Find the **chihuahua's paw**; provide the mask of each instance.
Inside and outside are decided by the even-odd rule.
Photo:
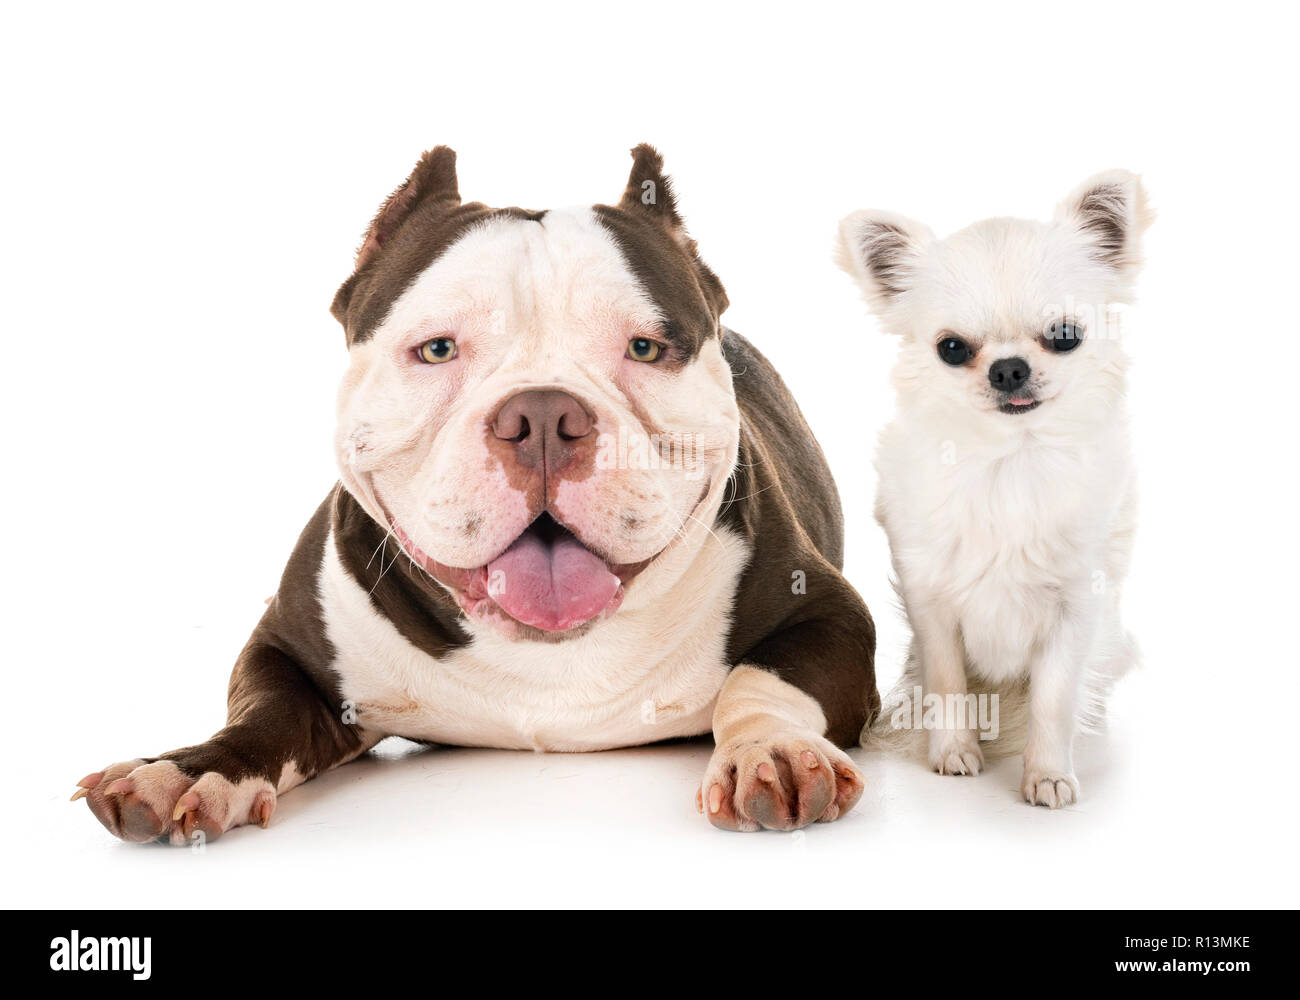
[[[129,842],[165,841],[177,846],[212,841],[231,828],[251,823],[266,827],[276,804],[276,791],[269,781],[261,778],[245,778],[235,783],[211,770],[193,777],[171,760],[146,761],[139,759],[109,766],[82,779],[71,799],[85,798],[94,816],[114,835]]]
[[[978,775],[984,764],[983,756],[978,737],[973,731],[962,729],[931,730],[929,742],[929,761],[931,768],[940,774],[951,775]]]
[[[1029,804],[1046,806],[1053,809],[1073,804],[1079,800],[1079,784],[1072,772],[1033,767],[1027,764],[1025,768],[1021,789],[1023,797]]]
[[[696,797],[697,808],[706,814],[712,825],[723,829],[749,832],[761,829],[794,830],[815,822],[831,822],[852,809],[863,793],[864,779],[847,754],[825,739],[811,732],[803,733],[779,733],[761,740],[744,740],[717,747]]]

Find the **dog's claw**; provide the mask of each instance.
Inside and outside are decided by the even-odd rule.
[[[102,782],[103,778],[103,771],[97,771],[86,775],[76,783],[77,789],[71,797],[70,801],[74,802],[86,796]]]
[[[257,796],[250,811],[250,820],[264,829],[268,827],[276,802],[275,792],[263,789]]]
[[[778,731],[767,737],[726,742],[716,748],[701,786],[708,819],[717,828],[736,831],[795,830],[816,822],[830,822],[850,810],[862,795],[863,779],[853,762],[841,750],[814,733]]]
[[[104,790],[104,794],[112,796],[125,795],[129,794],[135,789],[130,778],[122,778],[113,782]]]
[[[200,799],[197,793],[193,792],[187,792],[178,799],[172,813],[172,819],[174,822],[179,821],[184,817],[186,813],[192,810],[196,810],[200,804]]]

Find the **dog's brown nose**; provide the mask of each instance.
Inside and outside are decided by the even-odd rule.
[[[554,470],[564,468],[593,435],[594,421],[582,404],[572,395],[560,390],[527,390],[510,397],[497,413],[490,426],[496,438],[514,443],[518,461],[527,467]]]

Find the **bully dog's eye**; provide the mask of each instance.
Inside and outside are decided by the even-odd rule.
[[[1074,350],[1080,344],[1083,337],[1083,329],[1079,325],[1065,321],[1053,321],[1048,327],[1043,336],[1043,343],[1046,348],[1055,352],[1064,353]]]
[[[629,341],[626,356],[631,360],[650,363],[656,361],[662,350],[662,345],[655,341],[645,338],[634,338]]]
[[[974,354],[969,344],[961,338],[954,336],[948,336],[939,341],[937,348],[938,355],[944,363],[953,366],[959,366],[965,364]]]
[[[430,364],[441,364],[453,360],[457,355],[457,348],[454,340],[444,337],[439,337],[426,342],[419,347],[418,352],[420,359],[424,362]]]

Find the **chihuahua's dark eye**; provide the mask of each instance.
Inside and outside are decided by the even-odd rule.
[[[943,339],[937,345],[938,355],[944,363],[953,366],[963,365],[974,355],[968,343],[960,338],[951,336]]]
[[[1083,335],[1083,329],[1076,324],[1062,321],[1053,321],[1044,333],[1044,345],[1053,352],[1064,353],[1074,350],[1081,342]]]

